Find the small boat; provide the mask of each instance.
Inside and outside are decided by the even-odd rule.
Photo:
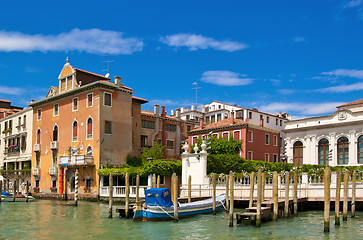
[[[171,220],[175,219],[174,216],[174,208],[173,203],[171,199],[171,195],[168,188],[153,188],[145,190],[145,202],[142,206],[137,204],[134,208],[134,214],[133,221],[154,221]],[[198,214],[205,213],[209,213],[213,212],[213,199],[209,197],[209,199],[187,203],[179,203],[178,210],[178,218],[182,218],[187,217]],[[220,210],[223,207],[226,200],[226,194],[221,195],[216,197],[216,211]]]
[[[6,202],[14,202],[14,198],[13,195],[10,194],[4,191],[2,191],[1,194],[1,201]],[[26,196],[22,195],[15,195],[15,202],[26,202]],[[36,199],[32,196],[28,196],[28,202],[34,201]]]

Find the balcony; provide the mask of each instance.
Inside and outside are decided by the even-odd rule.
[[[20,147],[15,145],[11,145],[13,146],[9,146],[9,147],[4,149],[4,155],[8,156],[9,157],[14,156],[18,156],[20,153]]]
[[[50,148],[51,150],[55,150],[58,149],[58,141],[52,141],[50,144]]]
[[[33,168],[32,171],[32,175],[37,176],[41,175],[40,174],[40,169],[38,168]]]
[[[0,170],[0,175],[1,175],[6,178],[10,178],[14,177],[19,178],[19,177],[23,178],[26,177],[30,177],[30,169],[22,169],[20,170]]]
[[[92,165],[94,164],[93,160],[93,156],[85,155],[76,155],[72,156],[61,156],[59,161],[61,166],[79,166]]]
[[[49,175],[52,175],[53,176],[58,174],[58,168],[56,167],[53,167],[49,168]]]
[[[40,152],[40,144],[34,144],[33,151],[36,152]]]

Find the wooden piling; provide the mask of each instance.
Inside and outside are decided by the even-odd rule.
[[[256,225],[258,227],[260,227],[261,223],[261,213],[262,193],[262,178],[263,180],[262,174],[262,170],[260,169],[258,170],[257,183],[257,208]]]
[[[229,175],[226,175],[225,184],[226,182],[226,209],[229,210]]]
[[[175,174],[172,174],[171,179],[171,183],[170,188],[171,198],[174,203],[174,182]]]
[[[110,173],[109,178],[109,213],[108,217],[111,218],[112,218],[112,213],[113,197],[113,177]]]
[[[189,175],[188,180],[188,203],[192,202],[191,201],[191,175]]]
[[[4,181],[0,180],[0,194],[2,192],[3,182]],[[1,202],[1,195],[0,197],[0,204]]]
[[[353,171],[352,182],[352,192],[351,209],[351,217],[354,218],[355,218],[355,213],[356,197],[356,170]]]
[[[347,221],[348,204],[348,181],[349,175],[348,170],[346,170],[344,176],[344,188],[343,205],[343,221]]]
[[[138,174],[136,177],[136,199],[135,200],[137,204],[139,201],[139,191],[140,181],[140,177]]]
[[[129,178],[129,174],[130,173],[126,172],[125,177],[125,218],[128,219],[129,217],[129,195],[130,189]]]
[[[230,187],[230,203],[229,208],[230,206],[229,213],[229,227],[233,227],[233,223],[234,219],[233,215],[234,213],[234,180],[233,173],[231,170],[229,175]]]
[[[273,174],[273,221],[277,221],[278,215],[278,175],[277,171],[274,171]]]
[[[286,172],[285,179],[285,202],[284,213],[284,217],[289,217],[289,172]]]
[[[16,180],[14,180],[13,183],[13,202],[15,202],[16,194]]]
[[[156,188],[156,174],[154,173],[152,177],[152,188]]]
[[[29,190],[28,188],[29,184],[27,180],[26,181],[25,189],[25,193],[26,197],[25,195],[26,199],[26,202],[28,202]],[[1,189],[0,191],[1,193]]]
[[[330,219],[329,221],[330,215],[330,185],[331,181],[330,174],[330,168],[328,167],[325,168],[324,177],[324,232],[329,232],[330,230]]]
[[[266,174],[264,173],[262,173],[262,184],[261,197],[261,201],[263,202],[265,198],[265,188],[266,178]]]
[[[160,188],[160,175],[158,175],[157,178],[157,186],[156,184],[157,188]]]
[[[174,184],[173,182],[174,188],[174,222],[177,222],[178,220],[178,175],[177,177],[175,173],[174,174]]]
[[[212,179],[213,189],[212,193],[213,205],[213,215],[216,215],[216,177],[214,173]]]
[[[253,205],[253,201],[254,187],[255,174],[256,173],[252,172],[250,174],[250,189],[249,204],[250,209]]]
[[[335,225],[339,226],[340,224],[340,201],[341,183],[341,169],[339,168],[336,172],[336,191],[335,208]]]
[[[294,172],[294,194],[293,198],[294,208],[294,214],[295,218],[297,216],[298,206],[298,189],[297,191],[298,185],[298,177],[297,172]]]

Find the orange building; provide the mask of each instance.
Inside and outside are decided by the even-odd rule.
[[[69,64],[68,59],[59,76],[59,87],[51,87],[45,99],[29,104],[33,109],[33,125],[32,184],[35,190],[42,193],[71,194],[75,189],[75,173],[78,169],[79,177],[79,193],[94,196],[99,195],[99,177],[96,170],[109,165],[118,166],[126,162],[126,156],[133,153],[133,135],[135,130],[132,117],[134,108],[139,110],[141,104],[148,101],[132,96],[133,90],[123,85],[120,77],[115,77],[115,83],[110,82],[107,77],[75,68]]]

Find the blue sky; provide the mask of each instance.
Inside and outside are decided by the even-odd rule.
[[[196,96],[193,83],[198,82],[198,104],[206,104],[216,100],[272,113],[286,112],[298,117],[322,115],[332,113],[337,105],[363,98],[363,0],[275,1],[268,0],[180,1],[167,0],[163,1],[65,1],[60,2],[44,1],[2,2],[0,20],[0,99],[7,99],[17,106],[26,106],[31,99],[39,100],[45,96],[50,86],[58,84],[58,76],[67,56],[74,67],[105,75],[107,67],[105,54],[109,54],[110,66],[110,77],[121,76],[124,84],[134,89],[135,95],[150,100],[142,109],[151,109],[154,104],[165,105],[167,110],[196,103]]]

